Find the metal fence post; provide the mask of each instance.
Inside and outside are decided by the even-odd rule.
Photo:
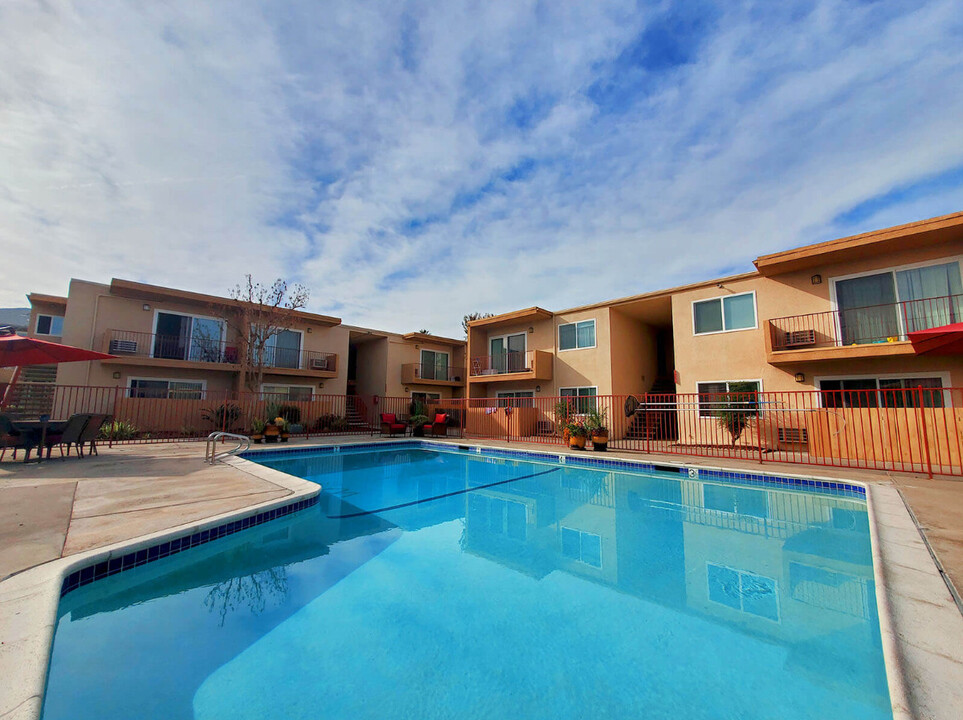
[[[921,386],[917,388],[918,396],[918,410],[919,422],[921,426],[923,450],[924,448],[926,466],[928,478],[932,479],[933,475],[931,457],[927,430],[924,412],[923,395],[923,389]]]

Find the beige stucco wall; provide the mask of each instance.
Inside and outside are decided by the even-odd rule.
[[[362,396],[387,395],[388,369],[389,339],[385,337],[356,344],[356,393]]]
[[[559,314],[554,317],[554,341],[557,342],[559,325],[594,319],[596,323],[596,346],[592,348],[565,350],[557,350],[554,364],[552,388],[552,395],[559,395],[559,388],[594,386],[598,388],[598,394],[607,395],[612,393],[612,365],[610,359],[611,335],[609,308],[601,308],[589,310]]]
[[[610,352],[612,387],[611,394],[639,394],[647,392],[656,378],[658,369],[657,346],[657,330],[643,322],[612,309],[609,313],[610,333]]]

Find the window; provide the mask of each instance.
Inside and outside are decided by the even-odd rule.
[[[490,361],[490,371],[496,374],[526,371],[527,341],[525,332],[510,335],[493,337],[489,337]]]
[[[421,357],[420,378],[425,379],[444,380],[446,381],[451,379],[449,372],[449,354],[446,352],[442,352],[427,350],[421,350]]]
[[[699,395],[699,416],[705,418],[718,416],[719,412],[725,410],[741,410],[752,417],[758,414],[758,394],[761,390],[761,385],[759,381],[722,381],[720,382],[701,382],[697,384],[697,391]]]
[[[561,527],[561,536],[562,556],[581,562],[597,568],[601,568],[601,537],[596,534],[569,528]]]
[[[440,393],[420,392],[411,392],[411,400],[422,404],[427,407],[430,401],[437,401],[441,399]]]
[[[861,276],[835,280],[833,285],[839,320],[841,341],[843,345],[879,342],[891,337],[905,338],[906,333],[963,321],[963,285],[958,261],[942,264],[898,270],[889,270]]]
[[[767,491],[742,488],[735,486],[705,484],[703,488],[703,504],[706,509],[763,519],[769,518],[769,497]]]
[[[737,294],[701,301],[693,302],[694,334],[706,334],[756,328],[755,292]]]
[[[505,536],[511,539],[525,541],[527,537],[528,508],[525,504],[518,502],[471,493],[468,502],[468,511],[466,522],[474,529],[490,532],[491,534]]]
[[[582,387],[560,388],[559,395],[564,398],[571,398],[568,402],[575,413],[584,414],[597,410],[597,401],[595,396],[598,394],[597,387],[591,387]]]
[[[38,315],[36,323],[36,334],[41,335],[45,335],[62,336],[63,332],[63,322],[64,318],[62,316]]]
[[[777,582],[773,579],[711,563],[706,563],[709,601],[774,621],[779,621]]]
[[[262,394],[266,396],[269,395],[271,400],[280,401],[311,401],[313,398],[313,388],[310,386],[303,386],[266,384],[262,386]]]
[[[264,346],[266,358],[265,364],[272,367],[297,369],[301,367],[301,342],[302,336],[299,331],[291,330],[282,330],[267,338]]]
[[[198,400],[203,398],[203,392],[206,384],[202,381],[178,380],[144,379],[130,378],[129,383],[129,396],[135,398],[153,398]]]
[[[218,319],[167,312],[157,312],[155,319],[155,330],[153,352],[153,357],[158,358],[186,360],[200,362],[221,362],[225,360],[222,351],[222,342],[224,338],[225,323]]]
[[[594,348],[596,345],[596,323],[594,319],[573,323],[563,324],[559,326],[559,349],[563,351],[575,349]]]
[[[945,406],[942,380],[938,377],[861,378],[832,379],[820,380],[819,385],[822,408],[913,408],[918,407],[941,408]]]
[[[499,399],[498,407],[534,407],[533,399],[534,393],[530,391],[519,391],[517,392],[498,392],[496,397]]]

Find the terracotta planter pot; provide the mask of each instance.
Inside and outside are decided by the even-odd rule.
[[[255,435],[251,435],[251,439],[254,443],[258,444],[262,443],[263,439],[263,435],[261,434],[253,434]]]
[[[603,435],[593,435],[592,437],[593,449],[596,451],[607,451],[607,444],[609,439],[607,434]]]
[[[584,449],[586,444],[586,438],[583,436],[571,436],[569,440],[569,446],[574,449]]]

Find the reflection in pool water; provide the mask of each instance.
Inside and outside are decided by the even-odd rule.
[[[618,473],[449,452],[406,448],[282,458],[264,464],[322,483],[324,491],[317,507],[80,588],[62,599],[44,711],[44,718],[426,718],[430,717],[891,718],[879,636],[865,503],[847,498],[685,479],[667,474]]]

